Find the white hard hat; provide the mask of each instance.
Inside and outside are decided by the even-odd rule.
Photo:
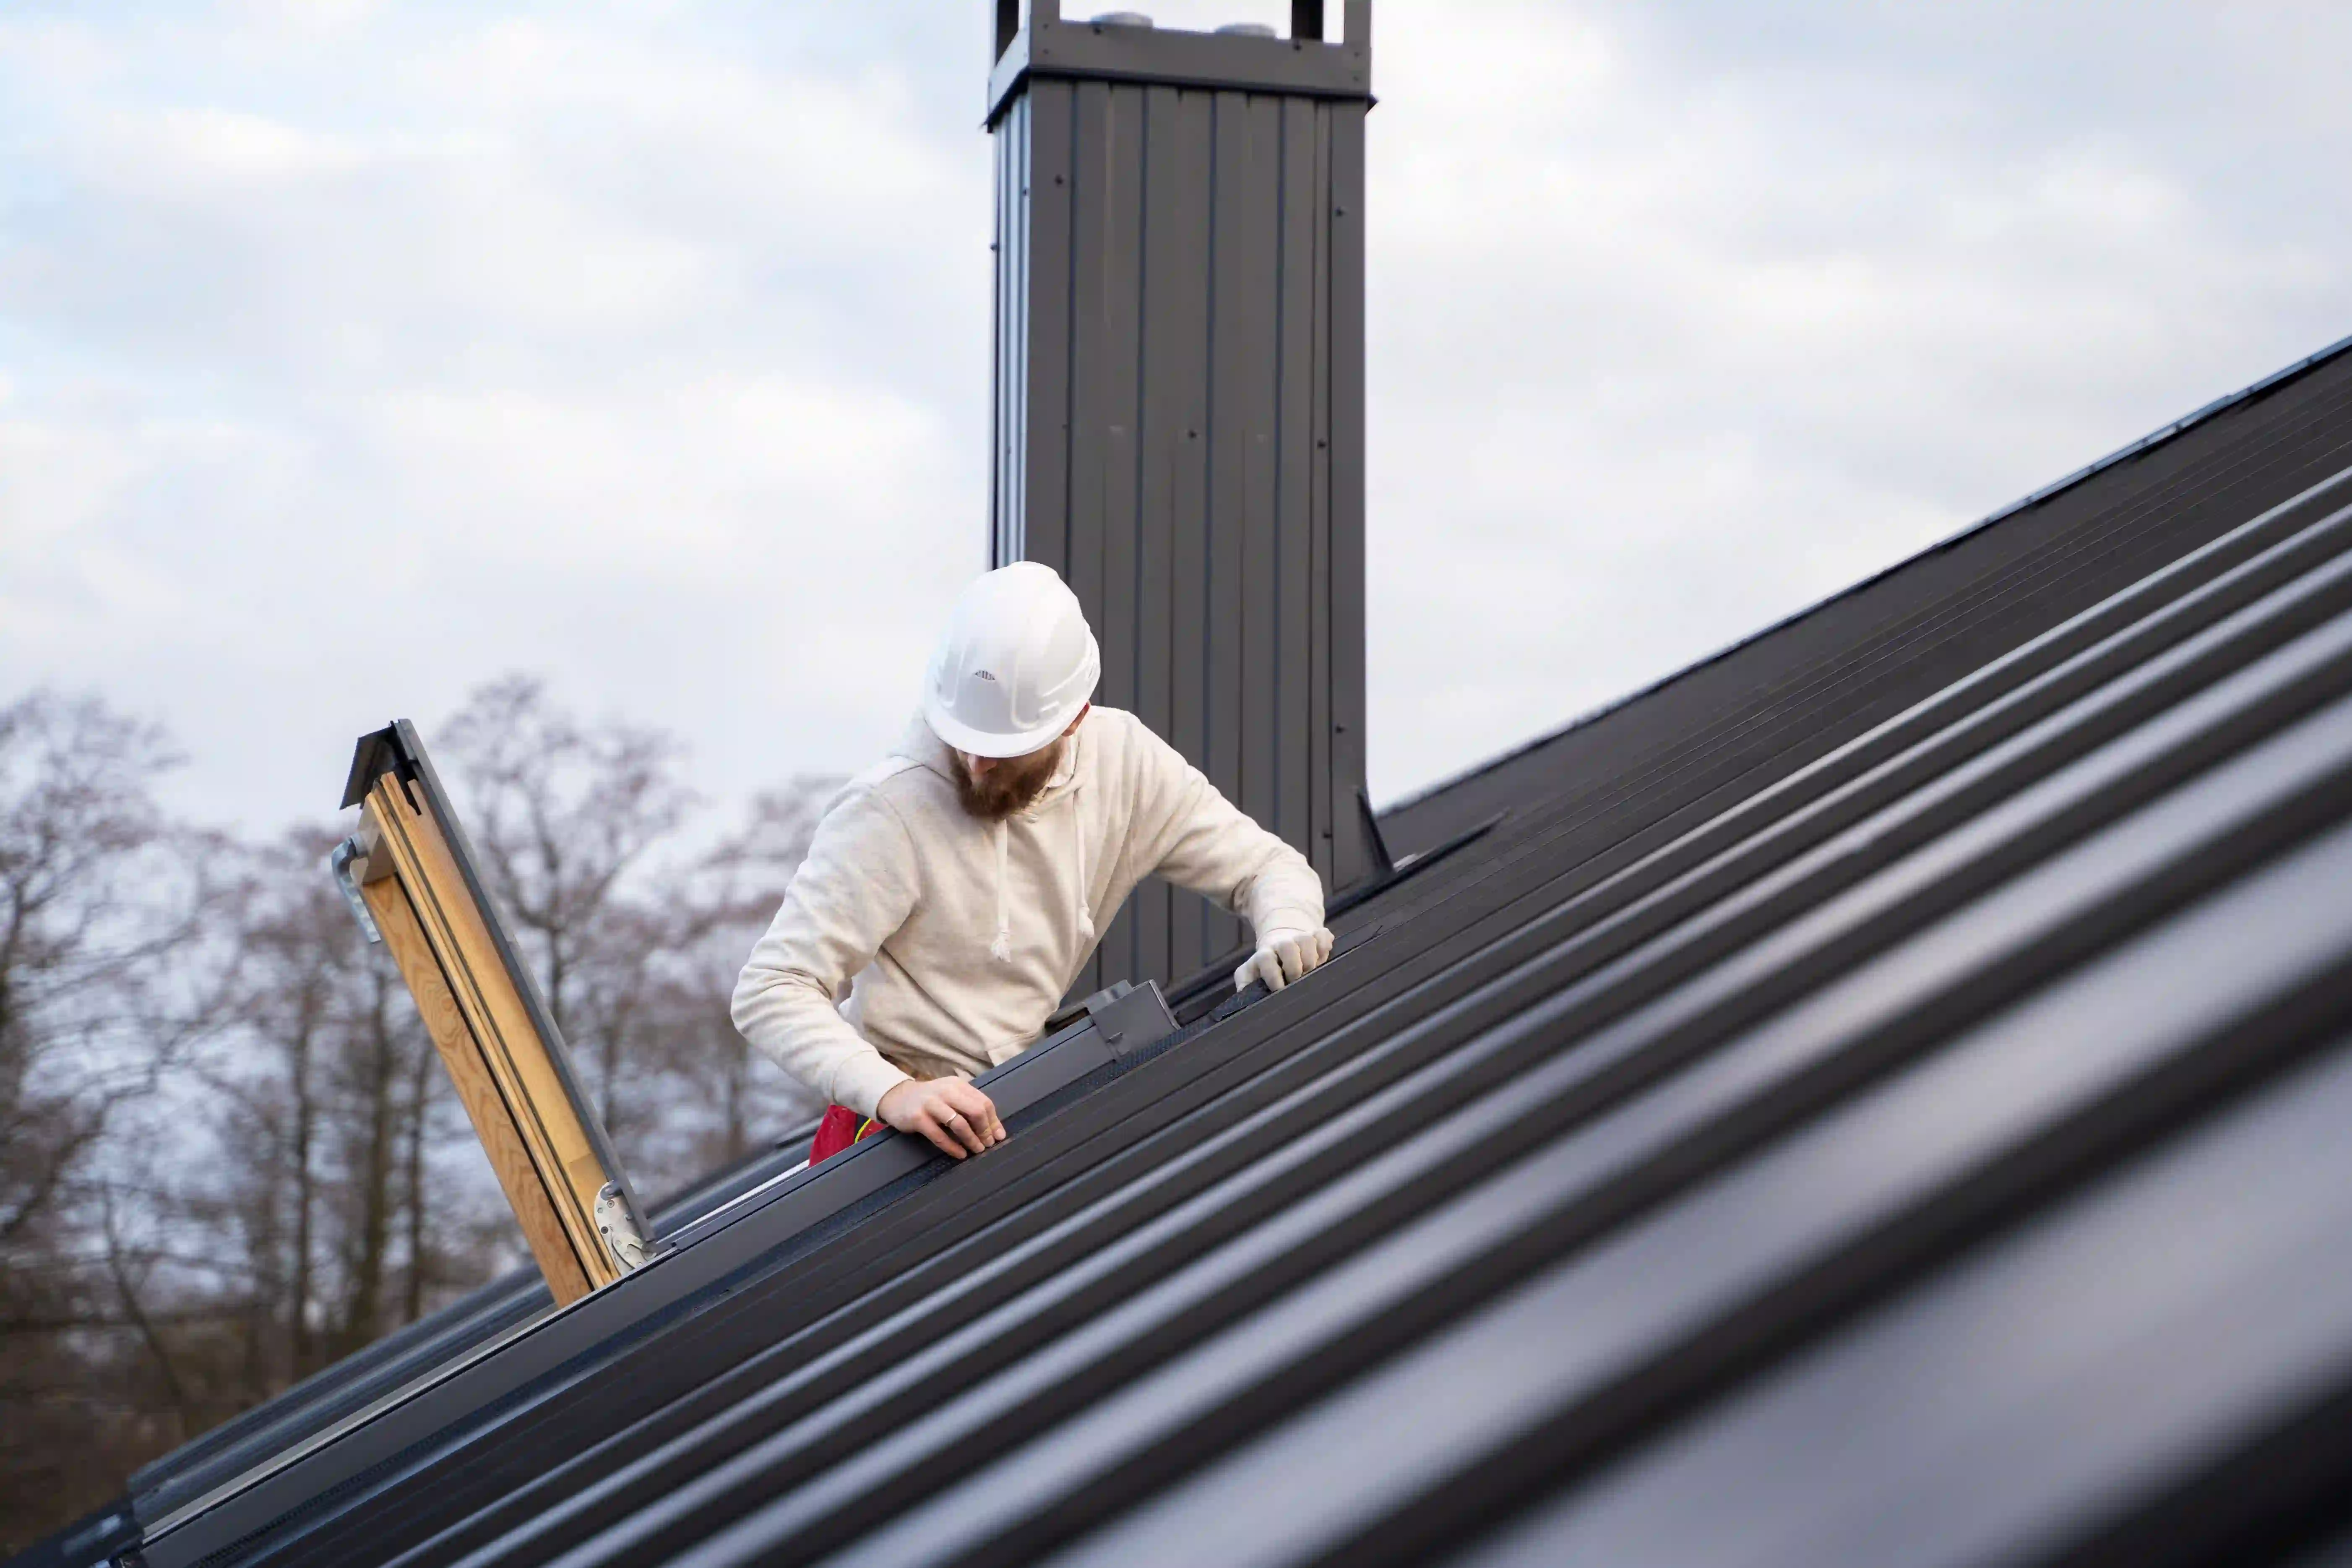
[[[1055,739],[1090,699],[1099,677],[1101,655],[1076,595],[1052,569],[1038,563],[1016,563],[975,578],[959,595],[926,679],[922,709],[932,730],[948,746],[978,757],[1008,758],[1030,754]]]

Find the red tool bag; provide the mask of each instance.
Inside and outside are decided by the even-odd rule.
[[[814,1165],[848,1148],[856,1142],[887,1130],[887,1125],[875,1119],[862,1119],[846,1107],[833,1103],[826,1110],[811,1144],[808,1163]]]

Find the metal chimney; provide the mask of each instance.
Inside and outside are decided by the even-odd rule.
[[[1381,859],[1362,797],[1364,776],[1364,122],[1371,100],[1370,0],[1346,0],[1343,41],[1327,42],[1319,0],[1295,0],[1291,37],[1152,28],[1139,16],[1064,21],[1057,0],[1000,0],[987,119],[996,154],[996,266],[991,564],[1034,559],[1061,571],[1084,605],[1104,647],[1103,702],[1133,710],[1249,814],[1305,851],[1335,891],[1373,875]],[[1155,880],[1138,889],[1074,994],[1118,979],[1178,981],[1241,942],[1239,922]]]

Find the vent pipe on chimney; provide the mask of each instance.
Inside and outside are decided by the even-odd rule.
[[[1063,21],[1057,0],[1000,0],[987,119],[997,157],[992,565],[1034,559],[1060,571],[1081,598],[1104,649],[1103,702],[1133,710],[1254,817],[1306,852],[1335,891],[1371,875],[1378,856],[1360,802],[1364,779],[1364,121],[1371,101],[1370,0],[1347,0],[1343,42],[1326,43],[1322,5],[1294,0],[1290,38]],[[1155,880],[1137,890],[1074,994],[1118,979],[1179,980],[1241,942],[1237,921]]]

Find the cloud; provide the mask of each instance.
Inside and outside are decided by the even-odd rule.
[[[1859,7],[1795,37],[1709,14],[1526,5],[1483,7],[1454,26],[1420,10],[1385,14],[1375,68],[1384,99],[1372,119],[1372,761],[1381,794],[1409,790],[1679,667],[1890,563],[2173,416],[2341,335],[2352,320],[2345,195],[2326,171],[2345,140],[2295,148],[2286,209],[2241,202],[2225,163],[2183,149],[2177,96],[2129,79],[2088,94],[2077,79],[2060,116],[2000,68],[2055,54],[2054,73],[2095,66],[2115,40],[2019,14],[1954,43],[1948,25],[1887,26]],[[2249,54],[2229,95],[2242,147],[2263,143],[2269,71]],[[2153,79],[2201,42],[2193,25],[2144,65]],[[2135,27],[2141,54],[2168,29]]]
[[[0,414],[0,673],[99,689],[173,722],[198,758],[181,786],[193,810],[256,826],[329,806],[349,736],[396,710],[430,721],[478,681],[515,667],[550,670],[572,701],[677,726],[722,798],[804,767],[853,767],[902,723],[933,616],[982,555],[984,419],[966,390],[986,386],[987,147],[961,113],[948,136],[930,91],[871,36],[790,26],[701,31],[628,10],[308,13],[257,5],[173,29],[44,21],[0,41],[0,59],[69,61],[0,83],[16,117],[0,297],[10,390]]]
[[[984,556],[991,195],[981,107],[986,9],[918,0],[782,6],[247,4],[151,13],[48,5],[0,12],[0,681],[92,687],[173,725],[195,760],[176,786],[187,810],[261,828],[331,805],[351,736],[400,711],[430,722],[476,682],[517,667],[548,673],[567,700],[674,727],[692,743],[698,784],[723,801],[798,770],[861,767],[900,726],[940,607]],[[1375,795],[1388,798],[1472,763],[1786,615],[2179,414],[2352,330],[2347,103],[2326,67],[2352,39],[2332,9],[2167,7],[2136,12],[2129,31],[2078,9],[1399,2],[1380,8],[1370,137],[1371,752]],[[1282,5],[1186,0],[1163,23],[1282,19]]]

